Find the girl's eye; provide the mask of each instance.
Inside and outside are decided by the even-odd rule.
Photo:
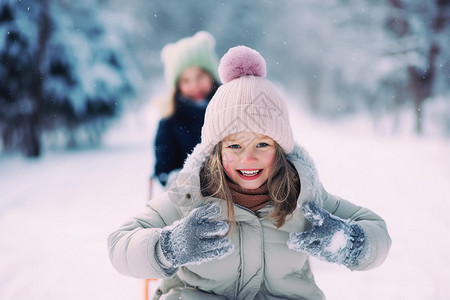
[[[238,149],[241,147],[237,144],[231,144],[233,145],[229,145],[228,148],[237,149]]]
[[[264,142],[261,143],[258,143],[257,147],[261,147],[260,148],[269,146],[270,145]]]

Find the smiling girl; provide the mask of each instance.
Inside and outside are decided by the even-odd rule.
[[[187,159],[180,173],[164,194],[148,202],[146,211],[131,219],[110,235],[108,242],[111,262],[118,271],[128,276],[163,279],[154,299],[325,299],[324,295],[316,284],[309,266],[309,255],[328,262],[342,264],[351,270],[367,270],[379,266],[386,258],[391,242],[385,223],[379,216],[367,209],[353,204],[329,193],[323,188],[313,162],[305,150],[294,142],[286,104],[274,87],[265,77],[265,61],[256,50],[241,46],[230,49],[220,62],[219,73],[224,84],[220,87],[207,107],[201,141]]]

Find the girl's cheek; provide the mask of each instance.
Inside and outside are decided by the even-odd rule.
[[[223,153],[222,156],[222,162],[223,164],[228,163],[226,164],[231,164],[235,163],[236,159],[236,155],[228,153]]]
[[[228,155],[223,154],[222,157],[222,166],[223,164],[224,168],[227,168],[229,164],[229,160],[227,156]]]
[[[223,154],[222,157],[222,163],[226,173],[229,175],[229,170],[232,169],[235,161],[235,158],[231,155]]]

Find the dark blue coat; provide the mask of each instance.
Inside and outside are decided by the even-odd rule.
[[[155,140],[154,146],[156,163],[155,164],[154,173],[161,183],[166,186],[167,180],[167,175],[172,171],[176,169],[181,169],[187,156],[201,140],[201,129],[203,125],[206,106],[200,106],[184,98],[178,92],[175,97],[175,104],[176,106],[174,114],[160,121]],[[212,93],[208,97],[208,103],[218,87],[215,86]]]

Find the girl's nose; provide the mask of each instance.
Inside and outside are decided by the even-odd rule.
[[[252,163],[256,161],[258,161],[257,160],[254,149],[253,150],[250,146],[249,148],[246,148],[241,154],[241,161],[244,163]]]
[[[201,83],[197,80],[198,81],[194,81],[192,84],[192,89],[196,92],[200,91],[201,89]]]

